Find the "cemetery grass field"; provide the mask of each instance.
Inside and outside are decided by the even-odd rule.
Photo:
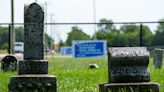
[[[53,58],[49,59],[49,74],[57,76],[57,78],[58,92],[99,92],[98,85],[98,84],[102,83],[106,83],[108,81],[107,78],[107,63],[106,59],[98,58],[79,59],[63,58]],[[151,73],[151,80],[152,82],[156,82],[160,84],[160,92],[164,92],[164,68],[160,69],[153,69],[152,64],[152,58],[151,61],[149,65]],[[17,72],[4,72],[6,73],[0,72],[0,92],[8,92],[8,84],[10,76],[17,75]],[[94,63],[98,65],[99,67],[99,69],[89,69],[89,64],[91,64]]]

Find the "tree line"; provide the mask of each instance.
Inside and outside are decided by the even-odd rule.
[[[140,42],[140,25],[136,24],[126,24],[119,26],[121,27],[116,27],[116,25],[114,25],[112,20],[103,18],[98,22],[100,22],[97,26],[96,34],[92,36],[89,35],[84,32],[81,28],[77,26],[73,26],[68,34],[68,36],[65,42],[61,40],[60,42],[60,46],[71,46],[73,40],[94,40],[96,35],[96,39],[99,40],[106,40],[109,47],[111,46],[120,47],[124,46],[129,47],[139,46]],[[143,24],[142,28],[143,34],[143,46],[149,46],[147,47],[154,46],[160,46],[164,45],[164,23],[159,23],[156,29],[155,30],[151,30],[148,26]],[[4,26],[0,26],[0,49],[8,49],[9,44],[8,43],[9,40],[8,27]],[[24,40],[24,31],[23,27],[15,27],[16,42],[23,42]],[[54,44],[53,43],[54,41],[49,35],[45,34],[45,47],[52,48]],[[159,20],[162,21],[164,21],[164,19]],[[151,32],[154,31],[154,33]]]
[[[73,26],[71,30],[68,34],[68,39],[67,37],[66,42],[61,41],[61,43],[62,45],[71,46],[73,40],[94,40],[96,34],[96,40],[105,40],[107,41],[107,45],[113,47],[132,47],[139,46],[140,44],[140,25],[136,24],[124,24],[119,27],[119,28],[114,25],[112,20],[109,20],[104,18],[99,21],[100,22],[97,26],[98,30],[97,28],[96,33],[95,35],[91,36],[83,32],[84,31],[77,26]],[[142,31],[143,35],[142,38],[143,46],[149,46],[147,47],[154,46],[159,46],[164,45],[164,23],[159,23],[156,29],[153,34],[152,31],[148,26],[143,24],[142,27]],[[159,21],[164,21],[164,19],[163,19]]]
[[[8,49],[9,47],[9,42],[8,44],[9,40],[9,28],[5,26],[0,26],[0,49]],[[15,27],[15,41],[18,42],[24,42],[24,31],[23,27]],[[45,34],[45,40],[46,38],[45,43],[46,47],[50,47],[49,48],[53,46],[53,39],[47,34]]]

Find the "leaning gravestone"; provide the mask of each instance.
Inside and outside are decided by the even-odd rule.
[[[163,57],[163,49],[157,49],[157,47],[154,51],[154,65],[153,63],[154,68],[161,68],[162,67]]]
[[[100,92],[108,92],[108,89],[112,90],[112,92],[120,92],[122,87],[123,90],[124,89],[125,92],[150,92],[152,89],[152,92],[159,92],[159,89],[158,84],[150,83],[150,74],[148,68],[150,54],[149,53],[145,47],[120,47],[116,48],[109,48],[108,51],[108,83],[98,85],[100,86]]]
[[[20,75],[11,77],[9,85],[9,92],[57,92],[56,83],[57,80],[55,76],[48,75],[48,61],[46,60],[44,60],[44,48],[43,41],[44,17],[44,13],[42,9],[38,4],[34,3],[33,3],[25,10],[24,17],[25,17],[24,22],[24,37],[25,35],[24,42],[24,60],[20,61],[19,62],[19,74]]]

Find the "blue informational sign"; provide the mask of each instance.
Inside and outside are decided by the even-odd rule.
[[[78,58],[80,58],[85,57],[83,58],[90,57],[104,57],[106,54],[106,41],[102,40],[97,40],[93,41],[73,41],[73,57]]]
[[[62,55],[68,55],[72,54],[72,47],[61,47],[61,51],[60,49]]]

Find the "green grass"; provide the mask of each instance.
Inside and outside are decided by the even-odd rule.
[[[107,72],[107,63],[106,59],[96,58],[97,59],[92,58],[84,59],[79,59],[61,58],[51,58],[49,61],[49,74],[57,76],[57,80],[58,92],[99,92],[98,88],[98,84],[102,83],[106,83],[108,78]],[[154,82],[160,83],[161,87],[160,88],[161,91],[159,92],[164,92],[164,72],[164,68],[160,69],[153,69],[152,65],[152,61],[149,66],[150,67],[151,75],[151,81]],[[13,72],[5,72],[7,73],[0,72],[0,92],[8,92],[8,86],[7,86],[11,75],[12,76],[17,74],[17,72],[11,73]],[[99,69],[89,69],[88,65],[92,63],[94,63],[98,65],[99,67]]]
[[[6,50],[0,50],[0,53],[3,54],[8,54],[8,51]]]

